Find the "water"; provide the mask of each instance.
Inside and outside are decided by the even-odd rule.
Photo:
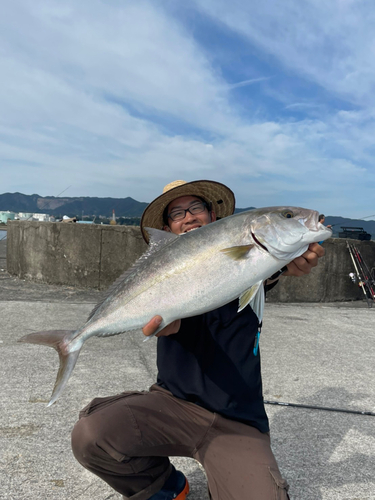
[[[0,231],[0,242],[2,239],[6,239],[7,233],[7,231],[1,230]]]

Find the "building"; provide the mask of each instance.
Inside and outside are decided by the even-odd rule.
[[[0,222],[6,224],[9,219],[12,220],[14,220],[16,216],[16,214],[15,212],[5,211],[0,211]]]
[[[30,220],[45,221],[55,221],[54,217],[51,216],[47,214],[37,213],[29,213],[19,212],[17,216],[18,220],[27,220],[32,221]]]

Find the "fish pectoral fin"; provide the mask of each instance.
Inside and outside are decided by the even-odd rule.
[[[245,307],[249,304],[258,318],[259,322],[262,322],[265,300],[265,293],[264,288],[263,281],[258,281],[260,282],[255,283],[251,288],[242,293],[239,299],[239,305],[238,312],[242,311]]]
[[[250,244],[248,245],[236,246],[227,248],[220,250],[222,252],[234,260],[240,260],[246,258],[251,249],[255,246],[254,244]]]
[[[67,344],[76,332],[74,331],[61,330],[57,331],[46,331],[34,333],[25,336],[18,340],[18,342],[28,343],[49,346],[54,348],[58,352],[60,364],[54,388],[49,402],[46,406],[51,406],[58,398],[65,387],[68,380],[73,370],[79,355],[80,349],[69,352],[66,347]]]

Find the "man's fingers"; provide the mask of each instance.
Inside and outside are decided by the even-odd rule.
[[[302,276],[307,273],[306,272],[300,269],[300,268],[296,261],[297,261],[297,259],[301,259],[301,257],[298,257],[298,258],[291,262],[287,265],[287,269],[289,269],[283,274],[286,276]]]
[[[162,321],[162,317],[160,316],[156,316],[150,320],[143,328],[142,330],[144,335],[147,336],[149,336],[153,334],[159,327]]]
[[[309,245],[309,250],[317,254],[318,258],[323,257],[325,253],[325,251],[324,247],[323,247],[317,243],[313,243]]]
[[[155,332],[159,327],[162,321],[162,316],[157,315],[144,326],[142,330],[145,336],[149,336],[155,333]],[[181,320],[179,319],[174,321],[168,325],[159,332],[157,333],[156,337],[163,336],[167,336],[178,332],[180,328],[181,324]]]
[[[173,322],[163,329],[156,335],[159,336],[168,336],[168,335],[177,333],[179,331],[181,324],[181,320],[179,319],[174,321]]]

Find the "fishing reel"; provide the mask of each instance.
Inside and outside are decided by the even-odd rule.
[[[349,273],[349,276],[353,283],[357,283],[358,282],[358,278],[355,273]]]

